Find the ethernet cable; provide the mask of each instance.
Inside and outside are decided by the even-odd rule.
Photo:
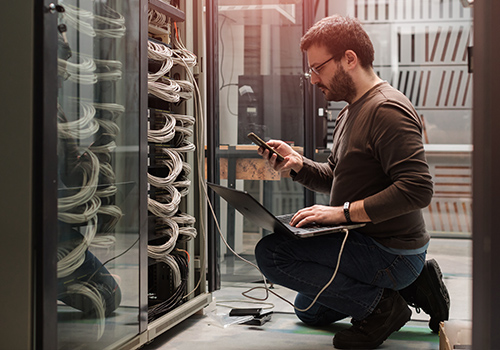
[[[148,141],[155,143],[165,143],[171,140],[175,137],[176,130],[175,129],[176,119],[174,115],[167,113],[160,113],[165,118],[165,122],[161,129],[148,129]]]

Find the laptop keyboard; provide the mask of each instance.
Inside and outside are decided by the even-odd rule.
[[[286,214],[278,216],[277,215],[277,219],[288,227],[292,232],[297,233],[306,231],[309,232],[321,231],[324,230],[325,226],[317,225],[310,225],[303,227],[298,228],[293,226],[289,224],[291,219],[295,214],[293,213],[291,214]]]

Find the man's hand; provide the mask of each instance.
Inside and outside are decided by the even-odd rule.
[[[278,161],[276,154],[270,154],[270,152],[262,147],[258,147],[258,152],[263,158],[267,160],[273,169],[281,172],[293,170],[298,173],[302,168],[303,164],[302,160],[302,156],[297,152],[292,149],[289,145],[282,141],[278,140],[271,140],[266,143],[274,149],[279,153],[285,158],[283,161]]]
[[[334,225],[346,223],[346,219],[343,210],[343,206],[335,206],[316,205],[299,210],[293,217],[290,222],[291,226],[301,227],[315,224],[324,226],[327,225]],[[364,201],[362,200],[351,203],[350,214],[352,222],[370,222],[371,220],[364,209]]]
[[[290,222],[290,226],[301,227],[311,225],[320,225],[324,226],[329,225],[334,225],[342,223],[346,221],[344,216],[342,207],[337,207],[321,205],[315,205],[310,207],[304,208],[298,211],[292,218]]]

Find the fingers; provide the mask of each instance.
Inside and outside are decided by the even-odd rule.
[[[312,207],[308,207],[300,210],[293,216],[290,222],[290,226],[301,227],[306,226],[310,224],[312,224],[316,222],[315,220],[316,214]]]
[[[314,206],[301,209],[293,216],[289,224],[296,227],[302,227],[307,225],[311,225],[315,224],[320,225],[328,225],[337,224],[343,222],[343,208],[339,207],[335,207],[320,205],[314,205]]]
[[[259,147],[257,151],[258,151],[258,154],[268,161],[271,166],[274,170],[279,171],[286,165],[286,161],[279,161],[277,156],[274,152],[272,153],[268,150],[262,147]]]

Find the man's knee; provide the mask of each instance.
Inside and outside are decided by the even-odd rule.
[[[267,265],[269,260],[273,254],[274,240],[274,235],[267,235],[260,240],[257,244],[255,248],[255,256],[257,263],[261,268]]]

